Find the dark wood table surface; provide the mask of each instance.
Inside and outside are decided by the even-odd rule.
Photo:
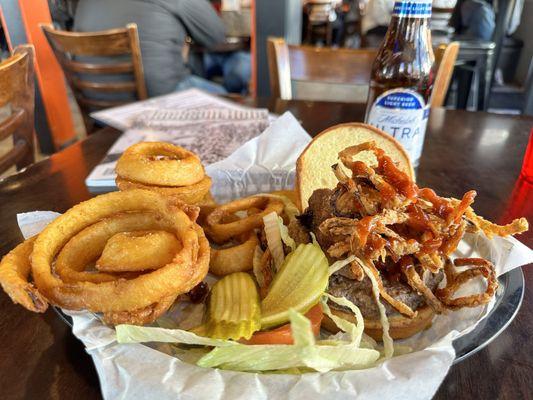
[[[483,216],[501,223],[519,215],[524,215],[533,222],[533,195],[530,187],[518,178],[533,118],[434,109],[431,114],[423,153],[417,179],[419,184],[433,187],[439,194],[458,197],[471,187],[479,192],[474,207]],[[50,310],[43,315],[31,313],[15,304],[0,290],[0,399],[92,399],[101,397],[98,379],[93,363],[80,342],[72,335],[69,327]],[[83,181],[120,133],[110,128],[106,128],[16,175],[0,181],[0,255],[4,254],[21,241],[16,219],[17,213],[38,210],[51,210],[63,212],[75,204],[90,197]],[[533,390],[533,342],[530,338],[533,327],[533,269],[525,267],[526,289],[523,305],[514,322],[486,348],[452,368],[436,395],[436,399],[529,399]],[[363,105],[352,104],[265,100],[245,100],[249,104],[269,107],[272,112],[280,113],[289,110],[300,120],[306,130],[313,135],[336,123],[363,120]],[[529,246],[533,247],[533,234],[527,233],[518,238]]]

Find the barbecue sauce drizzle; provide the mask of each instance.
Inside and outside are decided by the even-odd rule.
[[[475,190],[466,193],[458,207],[454,209],[448,200],[437,195],[432,189],[426,188],[419,189],[406,173],[400,170],[391,159],[386,155],[382,149],[371,147],[378,161],[377,171],[383,178],[386,184],[379,189],[382,201],[386,203],[399,194],[412,202],[407,207],[408,220],[407,225],[416,231],[423,233],[427,233],[428,239],[422,241],[421,254],[428,254],[442,250],[443,244],[443,238],[436,238],[432,228],[430,218],[417,203],[417,198],[421,198],[431,203],[435,214],[449,223],[458,223],[463,214],[473,201],[476,194]],[[357,221],[356,232],[360,246],[366,255],[370,254],[376,250],[380,250],[386,246],[390,247],[392,239],[387,240],[381,236],[372,232],[376,225],[376,220],[371,216],[366,216]],[[350,162],[350,168],[354,176],[359,175],[365,175],[368,171],[368,166],[361,161]],[[403,257],[401,261],[406,262]]]

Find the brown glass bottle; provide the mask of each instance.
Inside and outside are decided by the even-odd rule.
[[[431,1],[424,0],[412,1],[403,1],[395,2],[393,14],[387,33],[373,64],[366,113],[366,122],[379,128],[390,134],[402,143],[408,152],[414,165],[418,165],[429,113],[429,103],[434,81],[434,57],[429,26],[429,20],[431,16]]]

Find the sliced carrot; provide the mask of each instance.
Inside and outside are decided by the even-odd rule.
[[[249,340],[240,340],[241,343],[252,345],[269,344],[293,344],[292,334],[290,324],[285,324],[275,329],[267,331],[261,331],[255,332]],[[304,315],[310,320],[313,332],[316,337],[319,333],[323,316],[323,312],[320,304],[317,304]]]

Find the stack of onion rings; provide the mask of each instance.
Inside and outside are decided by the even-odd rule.
[[[210,208],[203,217],[201,224],[210,240],[215,244],[211,250],[210,272],[218,276],[223,276],[231,273],[249,271],[253,269],[253,262],[255,249],[259,245],[259,241],[256,230],[263,228],[263,216],[273,212],[281,215],[285,207],[283,201],[274,196],[258,195],[240,199],[218,206]]]
[[[12,299],[32,311],[43,312],[48,303],[70,310],[85,310],[104,313],[103,320],[110,324],[123,323],[145,324],[151,322],[167,310],[179,295],[189,291],[202,281],[208,271],[210,253],[209,244],[200,226],[195,223],[199,208],[185,205],[174,197],[163,196],[147,190],[131,190],[102,195],[77,205],[52,222],[35,238],[27,240],[6,255],[0,264],[0,282]],[[172,235],[177,243],[171,261],[153,271],[133,270],[123,273],[90,271],[92,262],[99,258],[109,239],[120,233],[137,231],[164,232],[164,236]],[[34,282],[29,282],[30,272]]]
[[[188,204],[195,204],[204,203],[209,197],[209,191],[211,184],[211,179],[205,173],[202,163],[197,155],[179,146],[163,142],[142,142],[131,146],[124,152],[117,162],[116,169],[117,176],[116,183],[120,190],[144,189],[175,197]]]

